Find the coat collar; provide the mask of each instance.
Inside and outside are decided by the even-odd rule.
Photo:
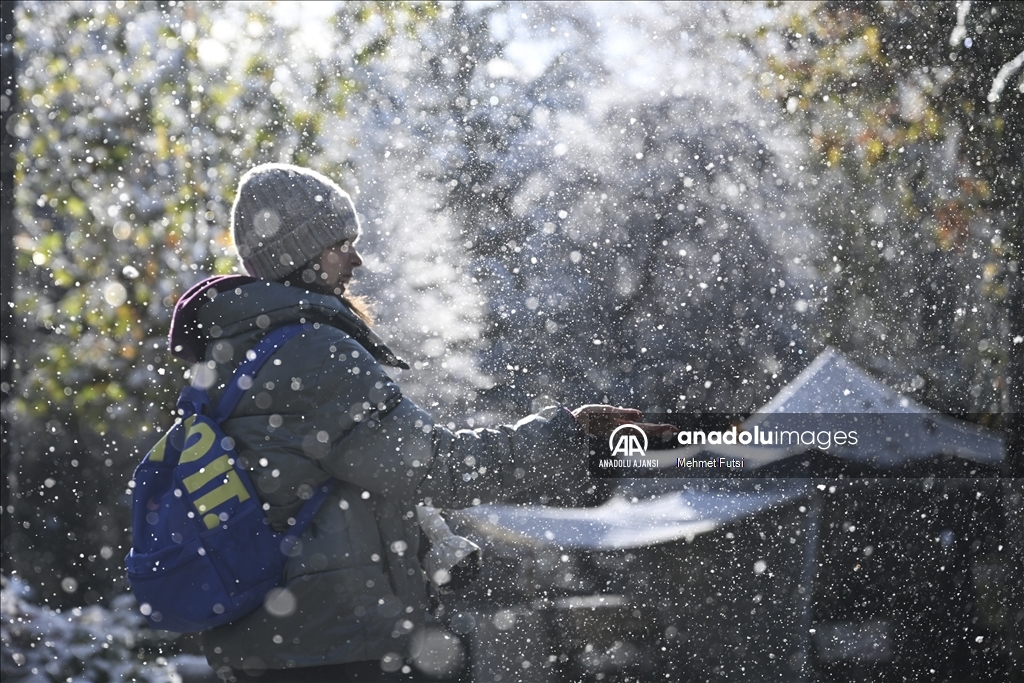
[[[292,322],[319,322],[342,330],[351,336],[382,364],[408,369],[409,365],[394,354],[381,338],[350,310],[341,299],[308,291],[302,288],[245,276],[220,276],[205,280],[186,291],[174,309],[168,346],[174,355],[193,362],[204,357],[206,346],[212,339],[248,333],[259,334]]]

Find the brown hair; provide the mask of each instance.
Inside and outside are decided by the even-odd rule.
[[[369,327],[373,326],[375,322],[375,318],[373,312],[372,302],[367,297],[359,295],[339,296],[339,299],[359,318]]]
[[[329,287],[318,278],[314,265],[311,261],[277,280],[288,286],[299,286],[316,293],[336,297],[355,315],[370,328],[375,322],[372,303],[367,297],[360,295],[344,294],[338,289]]]

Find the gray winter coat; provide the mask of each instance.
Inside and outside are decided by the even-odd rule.
[[[211,340],[193,382],[209,386],[215,399],[241,357],[268,330],[297,321],[310,323],[312,328],[288,341],[260,371],[223,429],[233,439],[273,525],[282,531],[314,488],[332,476],[340,480],[286,564],[284,590],[270,595],[261,609],[240,620],[205,633],[202,642],[212,667],[291,668],[378,659],[390,653],[404,658],[411,635],[422,626],[427,598],[424,576],[417,555],[421,538],[414,507],[421,503],[443,508],[462,508],[507,497],[585,462],[585,439],[570,412],[555,408],[510,426],[451,432],[404,396],[368,349],[382,359],[397,362],[383,344],[359,343],[343,330],[362,325],[340,300],[273,282],[255,281],[213,296],[198,308],[197,320]]]

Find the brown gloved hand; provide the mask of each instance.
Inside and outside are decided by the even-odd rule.
[[[674,436],[676,429],[673,425],[662,423],[648,423],[636,422],[643,416],[640,410],[600,404],[588,404],[571,411],[585,432],[590,436],[599,437],[607,437],[618,427],[624,424],[634,424],[645,432],[647,436],[659,440],[666,440]]]

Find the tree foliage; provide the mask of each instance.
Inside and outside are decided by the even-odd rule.
[[[1012,77],[998,98],[989,96],[999,71],[1024,47],[1024,16],[1020,3],[819,2],[778,5],[750,44],[762,59],[761,92],[786,112],[796,133],[807,142],[807,171],[818,181],[803,206],[824,240],[814,259],[829,288],[821,300],[824,337],[938,409],[963,413],[995,413],[1020,411],[1021,314],[1015,310],[1020,302],[1021,189],[1024,184],[1024,131],[1021,90]]]
[[[484,298],[478,363],[492,380],[475,408],[510,417],[545,402],[578,403],[604,400],[657,410],[759,405],[782,380],[783,369],[800,366],[800,354],[814,351],[797,321],[807,309],[799,291],[808,284],[800,269],[779,255],[780,210],[786,175],[758,128],[758,108],[732,110],[687,91],[626,97],[592,46],[601,36],[596,17],[572,7],[499,5],[470,10],[457,4],[423,36],[424,59],[410,68],[381,63],[389,83],[415,76],[388,101],[399,118],[411,120],[415,133],[407,138],[416,170],[434,189],[436,212],[457,227],[460,239],[447,253],[460,252]],[[530,73],[504,52],[513,37],[520,41],[550,42],[550,56]]]
[[[268,6],[227,3],[124,3],[22,3],[18,13],[19,88],[24,105],[11,124],[21,141],[16,175],[19,228],[14,237],[19,274],[14,299],[16,321],[12,354],[17,390],[11,404],[15,529],[5,521],[4,550],[28,580],[42,582],[57,599],[81,600],[59,589],[63,577],[75,577],[75,592],[91,603],[116,585],[126,545],[127,510],[125,484],[141,452],[172,421],[175,398],[190,371],[167,354],[166,338],[174,301],[189,286],[207,275],[232,271],[236,264],[228,232],[230,206],[238,176],[257,162],[280,161],[311,165],[344,177],[348,159],[331,153],[333,125],[344,116],[349,99],[364,86],[355,80],[347,51],[328,52],[342,40],[358,62],[371,62],[386,50],[395,35],[412,30],[435,12],[430,3],[351,3],[337,8],[318,44]]]

